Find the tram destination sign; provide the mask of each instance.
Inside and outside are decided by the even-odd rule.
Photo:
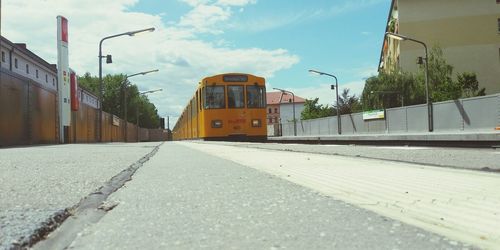
[[[226,82],[247,82],[248,80],[248,76],[246,75],[224,75],[223,77],[223,81]]]

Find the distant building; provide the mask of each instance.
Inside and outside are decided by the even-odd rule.
[[[33,81],[50,90],[57,91],[57,68],[55,64],[50,64],[29,50],[27,48],[26,44],[17,43],[13,43],[4,37],[0,37],[0,65],[3,70],[14,73],[20,76]]]
[[[443,50],[445,58],[454,68],[454,74],[465,72],[472,72],[476,73],[481,87],[486,88],[486,94],[500,93],[500,0],[417,0],[393,0],[388,19],[386,31],[404,35],[425,42],[429,48],[438,44]],[[421,45],[408,41],[399,41],[392,39],[386,39],[383,44],[380,60],[379,70],[390,71],[398,69],[410,72],[416,72],[418,67],[416,58],[424,55],[423,49]]]
[[[266,97],[267,99],[267,124],[272,125],[286,122],[293,121],[293,108],[292,95],[280,92],[268,92]],[[295,96],[295,111],[296,119],[300,120],[301,113],[304,109],[305,99],[299,96]]]

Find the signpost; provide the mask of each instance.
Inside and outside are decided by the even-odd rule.
[[[67,143],[69,136],[69,128],[71,121],[71,107],[70,84],[70,75],[68,53],[68,21],[65,17],[59,16],[57,18],[57,40],[58,62],[57,80],[58,85],[59,127],[59,141],[62,143]]]

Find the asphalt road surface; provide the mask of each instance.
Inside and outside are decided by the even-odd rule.
[[[433,232],[421,224],[401,222],[405,214],[399,217],[380,211],[366,209],[371,203],[364,204],[364,199],[349,200],[335,193],[328,193],[321,185],[325,180],[304,179],[309,173],[271,172],[276,160],[285,160],[281,167],[291,161],[304,166],[297,158],[310,157],[309,161],[318,155],[244,148],[212,144],[182,143],[167,143],[162,145],[157,154],[142,166],[125,186],[110,196],[106,202],[111,209],[99,220],[89,224],[77,235],[61,237],[72,238],[68,241],[69,249],[191,249],[195,248],[226,249],[333,249],[460,249],[490,246],[477,244],[467,238],[461,239],[462,234],[442,231]],[[388,164],[395,169],[421,168],[406,164],[368,160],[333,156],[326,156],[331,167],[342,163],[351,168],[356,165],[370,165],[374,169]],[[39,244],[35,249],[52,249],[52,244]],[[337,193],[350,192],[346,187],[340,187]],[[301,176],[302,182],[292,179],[292,175]],[[49,239],[59,237],[57,230]],[[354,174],[363,175],[362,170],[357,169]],[[359,185],[354,189],[361,190],[367,188]],[[341,170],[336,167],[335,172],[341,174]],[[354,177],[338,175],[345,179]],[[311,169],[314,165],[308,164],[307,168]],[[392,193],[382,195],[390,197]]]
[[[83,198],[96,190],[114,176],[153,150],[159,143],[126,144],[122,143],[113,143],[111,144],[80,144],[24,147],[0,149],[0,249],[4,249],[25,244],[30,241],[29,237],[35,235],[36,231],[50,224],[59,215],[63,214],[65,209],[73,207]]]
[[[207,143],[169,142],[161,145],[157,143],[89,145],[67,145],[4,149],[0,150],[0,186],[1,190],[0,217],[0,250],[18,246],[63,210],[68,217],[61,225],[53,223],[58,229],[34,246],[34,249],[188,249],[198,248],[247,249],[470,249],[480,248],[493,249],[500,247],[499,217],[500,197],[500,174],[493,172],[436,167],[443,164],[443,159],[433,158],[437,155],[448,155],[445,166],[464,168],[459,152],[483,158],[482,166],[495,166],[498,153],[493,150],[465,150],[400,147],[356,150],[362,155],[345,156],[353,147],[286,145],[235,143]],[[391,151],[386,161],[367,155],[378,150]],[[416,154],[412,161],[419,164],[401,162],[397,157],[403,158]],[[421,156],[428,151],[428,157]]]

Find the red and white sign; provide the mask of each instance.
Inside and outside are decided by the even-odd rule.
[[[64,42],[68,43],[68,20],[66,18],[62,17],[61,18],[61,40]]]
[[[79,109],[79,105],[78,88],[77,77],[75,72],[71,70],[70,78],[71,88],[71,110],[74,111],[78,111]]]
[[[57,33],[58,75],[58,94],[59,112],[60,130],[60,141],[64,143],[64,126],[70,126],[71,120],[71,105],[70,84],[70,74],[68,52],[68,21],[65,17],[59,16],[57,18]]]

